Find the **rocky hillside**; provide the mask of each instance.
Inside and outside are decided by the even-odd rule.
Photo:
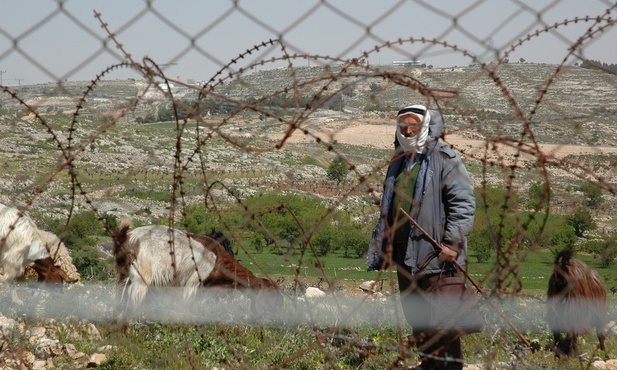
[[[581,203],[582,195],[578,188],[585,178],[598,175],[613,182],[617,155],[605,148],[617,149],[617,121],[615,97],[617,77],[603,72],[571,67],[558,71],[554,65],[509,64],[499,67],[493,78],[479,66],[446,69],[356,68],[343,73],[340,67],[305,67],[291,71],[283,69],[257,71],[216,86],[208,97],[241,108],[264,97],[290,101],[297,87],[298,100],[314,97],[316,103],[328,96],[340,99],[331,109],[306,110],[286,109],[260,104],[258,113],[246,108],[226,114],[205,114],[203,119],[180,127],[175,121],[141,124],[136,121],[171,104],[170,97],[148,90],[145,81],[101,81],[88,94],[89,81],[21,86],[17,91],[0,94],[0,204],[31,205],[28,212],[38,221],[48,218],[66,220],[71,205],[76,213],[94,206],[98,211],[144,223],[153,223],[169,217],[172,194],[188,203],[207,202],[219,206],[271,190],[304,192],[320,196],[325,203],[345,210],[356,220],[369,224],[379,212],[375,203],[389,156],[394,111],[411,102],[424,101],[415,88],[429,89],[437,98],[461,153],[478,153],[478,157],[465,156],[474,184],[502,185],[514,176],[513,185],[521,199],[532,182],[542,179],[542,170],[547,167],[554,195],[552,212],[569,212]],[[101,344],[101,334],[87,320],[71,326],[55,320],[28,327],[18,320],[0,315],[0,334],[16,333],[22,342],[0,341],[0,364],[12,368],[73,368],[96,367],[113,348],[105,345],[78,352],[74,343],[88,339]],[[591,151],[565,151],[576,166],[556,165],[545,157],[521,159],[516,152],[492,152],[489,166],[481,155],[493,149],[486,139],[521,138],[524,127],[515,107],[531,120],[532,134],[555,152],[582,144]],[[592,213],[603,232],[615,232],[614,208],[617,199],[605,191],[606,202]],[[342,155],[354,169],[341,185],[326,179],[327,165],[338,155]],[[196,90],[179,91],[171,91],[178,102],[191,103],[196,97]],[[366,144],[373,137],[386,143],[380,147]],[[113,126],[109,123],[125,109],[125,113]],[[364,186],[356,186],[360,178],[368,179]],[[301,129],[289,132],[291,122]],[[73,290],[81,296],[87,287]],[[295,119],[308,111],[305,119]]]
[[[300,67],[293,70],[283,69],[261,70],[243,74],[213,85],[212,93],[208,97],[234,104],[255,101],[264,98],[292,103],[296,93],[301,102],[313,101],[313,105],[323,99],[331,98],[332,109],[349,113],[380,112],[390,113],[411,102],[426,101],[418,91],[421,86],[437,97],[450,125],[478,125],[468,132],[474,134],[520,137],[520,126],[510,124],[522,120],[516,113],[517,109],[534,123],[534,133],[541,142],[610,146],[617,145],[617,135],[614,129],[616,109],[617,76],[599,70],[543,64],[503,64],[492,73],[493,66],[475,66],[432,69],[412,69],[384,66],[367,69],[363,67],[351,67],[343,70],[341,65],[330,66]],[[112,116],[130,105],[140,94],[145,96],[128,113],[126,119],[130,121],[150,113],[156,115],[158,107],[165,102],[169,106],[170,99],[154,89],[147,90],[146,81],[109,80],[98,83],[88,93],[78,113],[82,116]],[[91,81],[69,82],[61,84],[42,84],[21,86],[16,93],[21,99],[41,113],[73,114]],[[199,86],[183,86],[178,83],[173,91],[175,100],[190,104],[196,100]],[[0,104],[5,110],[17,107],[19,102],[3,93],[0,97]],[[241,115],[251,113],[240,108]]]
[[[333,94],[341,90],[344,110],[352,112],[381,111],[392,112],[413,102],[426,100],[413,87],[421,85],[427,87],[437,97],[449,123],[454,125],[483,124],[469,132],[491,135],[520,137],[520,126],[510,125],[511,121],[521,121],[516,115],[517,108],[535,123],[533,130],[540,141],[550,143],[564,143],[584,145],[617,145],[617,136],[614,129],[616,109],[617,76],[602,71],[573,67],[566,67],[558,69],[556,65],[538,64],[503,64],[496,70],[493,77],[489,73],[491,66],[483,70],[479,65],[441,69],[409,69],[390,67],[382,68],[369,73],[359,68],[353,68],[341,75],[352,75],[333,81],[328,77],[341,72],[340,68],[310,67],[294,69],[294,75],[301,88],[299,94],[317,95],[327,83],[329,88],[322,94]],[[265,96],[276,91],[293,91],[289,70],[272,70],[255,72],[226,86],[225,90],[231,96],[241,98]],[[383,76],[396,76],[385,80]]]
[[[617,107],[615,103],[617,77],[602,71],[571,67],[559,69],[555,65],[533,64],[504,64],[491,75],[489,67],[473,66],[441,69],[369,68],[355,67],[343,70],[341,66],[321,66],[286,69],[260,70],[214,85],[206,96],[234,107],[231,113],[207,115],[196,125],[193,119],[181,132],[174,122],[145,125],[136,123],[136,119],[157,114],[161,107],[171,107],[171,98],[148,87],[145,81],[124,80],[102,81],[93,86],[87,81],[22,86],[16,91],[0,95],[0,162],[4,174],[0,182],[0,203],[22,204],[35,196],[34,208],[58,216],[62,215],[71,196],[67,168],[56,168],[67,159],[58,148],[84,144],[73,163],[82,189],[102,211],[142,218],[146,222],[167,215],[176,153],[181,147],[187,196],[197,199],[203,195],[204,172],[208,182],[218,178],[238,195],[250,195],[265,189],[295,189],[329,197],[344,196],[353,208],[363,209],[374,200],[360,196],[367,189],[356,189],[358,196],[347,194],[359,175],[369,176],[369,185],[378,189],[389,147],[373,148],[340,135],[356,135],[368,125],[379,132],[388,132],[395,110],[412,102],[424,101],[418,89],[434,95],[446,117],[449,132],[473,140],[521,138],[525,126],[515,111],[519,108],[525,117],[531,118],[531,134],[542,143],[596,147],[617,147]],[[328,163],[337,155],[343,155],[356,170],[341,187],[326,183],[325,174]],[[279,108],[282,101],[293,102],[295,90],[299,101],[311,101],[316,108],[327,96],[338,101],[331,109],[301,110]],[[177,81],[172,93],[179,110],[190,106],[197,96],[197,87],[188,88]],[[504,175],[497,168],[483,169],[479,160],[470,170],[479,183],[488,176],[491,182],[499,183]],[[588,172],[611,171],[601,163],[614,163],[605,157],[588,156],[579,158]],[[296,131],[304,140],[282,140],[299,112],[308,115],[295,123],[303,132]],[[335,151],[317,141],[314,131],[329,130]],[[524,188],[540,174],[526,172],[519,185]],[[112,127],[103,126],[124,110],[125,114]],[[260,101],[263,97],[279,103],[277,108]],[[225,200],[232,200],[228,192],[214,189]],[[255,112],[245,104],[256,102],[261,111]],[[29,106],[39,117],[25,109],[20,100]],[[564,184],[572,182],[572,176],[565,176]],[[550,172],[562,176],[564,170]]]

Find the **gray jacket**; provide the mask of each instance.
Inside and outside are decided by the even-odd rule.
[[[433,131],[424,159],[425,163],[420,169],[425,173],[420,175],[416,190],[418,206],[406,211],[435,241],[448,243],[459,253],[457,260],[462,266],[465,262],[467,253],[467,237],[472,229],[475,213],[475,198],[469,175],[459,155],[449,146],[438,141],[437,130],[440,136],[443,129],[431,127]],[[381,216],[374,230],[368,251],[368,271],[379,270],[387,267],[384,260],[387,244],[384,235],[394,192],[394,181],[405,158],[398,149],[386,173],[381,204]],[[441,264],[436,257],[420,272],[418,264],[437,249],[425,235],[410,222],[411,228],[406,251],[393,251],[394,262],[408,266],[413,274],[429,274],[441,272]],[[419,180],[423,177],[424,181]]]

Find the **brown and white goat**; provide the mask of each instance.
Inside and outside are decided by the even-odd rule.
[[[66,272],[55,265],[45,241],[46,237],[30,218],[15,208],[0,204],[0,269],[0,283],[14,280],[24,274],[25,267],[31,267],[38,275],[38,281],[44,283],[72,283],[78,280],[68,276]]]
[[[113,233],[113,254],[115,258],[118,277],[117,299],[120,310],[129,310],[131,314],[141,305],[151,286],[162,287],[182,287],[183,299],[193,298],[200,287],[235,288],[242,289],[253,298],[259,298],[261,292],[272,293],[276,296],[280,296],[277,284],[270,280],[257,277],[234,258],[229,251],[212,237],[190,233],[160,225],[153,225],[138,227],[129,231],[130,225],[123,222]],[[251,307],[255,309],[255,299],[251,299]]]
[[[554,344],[554,349],[557,355],[572,355],[577,353],[577,337],[594,329],[598,338],[600,350],[605,350],[605,339],[608,326],[608,312],[607,291],[603,280],[599,273],[580,260],[574,259],[572,249],[566,249],[556,256],[552,274],[549,280],[548,293],[547,321],[549,328],[553,334]]]

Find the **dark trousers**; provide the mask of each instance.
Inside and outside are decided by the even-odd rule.
[[[459,370],[463,368],[463,360],[460,337],[459,333],[446,332],[430,328],[431,305],[427,298],[426,291],[431,286],[439,279],[439,275],[429,275],[417,277],[412,276],[409,271],[399,267],[397,271],[402,307],[407,322],[413,327],[413,339],[417,345],[417,349],[421,354],[421,369],[438,369]]]

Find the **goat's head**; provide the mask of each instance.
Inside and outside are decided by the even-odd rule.
[[[70,278],[66,272],[60,268],[54,265],[53,261],[51,257],[35,260],[31,267],[37,272],[38,276],[38,281],[41,283],[52,283],[61,284],[63,281],[69,283],[73,283],[77,281],[77,279]]]

